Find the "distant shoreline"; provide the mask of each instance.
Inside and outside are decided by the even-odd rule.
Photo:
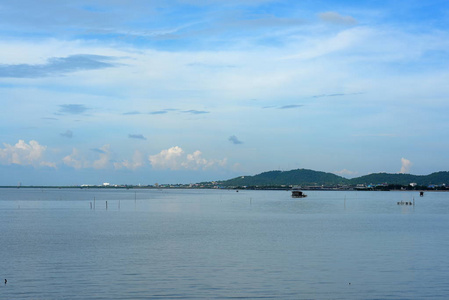
[[[75,186],[19,186],[21,187],[13,186],[0,186],[0,189],[81,189],[79,190],[86,189],[86,190],[93,189],[116,190],[160,190],[175,189],[180,190],[184,189],[195,190],[208,190],[212,189],[219,190],[244,190],[289,191],[293,189],[293,187],[265,187],[261,186],[255,187],[209,187],[203,186],[201,187],[197,186],[193,187],[189,186],[175,185],[170,186],[161,186],[157,187],[153,186],[92,186],[85,187]],[[449,192],[449,189],[439,189],[423,187],[417,189],[413,189],[406,186],[399,187],[395,184],[394,187],[373,188],[341,187],[302,187],[301,190],[310,191],[358,191],[362,192],[367,191],[377,191],[418,192],[422,191],[431,192]]]
[[[287,171],[270,171],[251,176],[239,176],[234,179],[183,184],[179,183],[175,184],[148,184],[144,185],[122,184],[114,184],[106,182],[101,184],[57,185],[45,186],[47,185],[23,185],[20,183],[15,186],[0,186],[0,188],[51,188],[64,189],[68,188],[83,189],[89,189],[93,188],[100,189],[210,189],[267,190],[289,190],[295,187],[304,190],[356,190],[360,191],[367,190],[383,191],[398,190],[421,190],[425,191],[434,190],[449,190],[449,171],[443,171],[437,172],[426,175],[375,173],[355,178],[349,179],[330,173],[305,169],[298,169]]]

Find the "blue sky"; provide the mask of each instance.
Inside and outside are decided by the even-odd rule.
[[[449,170],[447,155],[449,147],[449,3],[445,1],[307,1],[234,0],[124,1],[20,1],[1,1],[0,8],[0,96],[2,107],[0,114],[0,185],[66,185],[111,183],[119,184],[189,183],[232,178],[241,175],[253,175],[264,171],[303,168],[335,173],[349,178],[376,172],[424,174]]]

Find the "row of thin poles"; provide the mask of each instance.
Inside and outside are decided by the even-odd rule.
[[[90,208],[91,210],[95,210],[96,208],[96,199],[94,196],[93,202],[90,202]],[[105,203],[105,207],[107,211],[108,209],[108,202],[106,199]],[[135,191],[134,203],[135,201],[135,205],[136,207],[136,202],[137,198],[136,193]],[[120,209],[121,203],[119,199],[118,206],[119,211]]]

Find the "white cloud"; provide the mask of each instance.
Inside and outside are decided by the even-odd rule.
[[[78,149],[74,148],[71,154],[64,157],[63,159],[63,163],[67,165],[76,169],[86,168],[90,166],[89,162],[82,157],[81,156],[80,152]]]
[[[215,166],[219,166],[224,167],[226,163],[226,158],[222,160],[208,160],[202,157],[202,153],[198,150],[193,153],[187,155],[187,159],[182,163],[182,166],[187,169],[194,170],[203,169],[207,169]]]
[[[6,148],[0,149],[0,163],[5,164],[30,165],[37,167],[38,166],[44,166],[56,168],[56,164],[52,162],[44,161],[44,155],[47,147],[39,144],[37,141],[32,140],[27,144],[24,140],[20,140],[14,145],[7,144],[5,143],[2,145]]]
[[[187,160],[182,163],[182,166],[188,169],[192,169],[196,170],[202,166],[206,166],[210,163],[207,160],[201,157],[202,153],[198,150],[191,154],[188,154],[187,156]]]
[[[159,154],[155,155],[149,156],[149,160],[153,168],[158,169],[168,169],[177,170],[181,168],[181,162],[182,156],[184,152],[180,147],[176,146],[170,148],[166,150],[162,150]]]
[[[127,160],[121,161],[123,162],[118,162],[114,163],[114,168],[119,169],[125,168],[128,169],[134,170],[143,166],[144,164],[144,157],[142,153],[140,151],[136,150],[131,161]]]
[[[105,145],[99,149],[103,151],[103,153],[99,153],[99,159],[95,160],[92,165],[94,169],[104,169],[111,165],[111,156],[110,145],[108,144],[109,145]]]
[[[401,168],[400,173],[405,174],[407,173],[407,175],[410,171],[411,165],[412,167],[412,162],[409,160],[405,158],[401,158],[401,162],[402,164]]]
[[[101,169],[106,169],[112,165],[111,160],[111,156],[110,145],[108,144],[98,149],[92,149],[99,155],[98,159],[92,161],[86,158],[78,149],[74,148],[71,154],[66,156],[62,159],[63,163],[76,169],[88,168]]]
[[[186,169],[191,170],[206,169],[217,166],[225,166],[227,161],[226,158],[221,160],[209,160],[202,157],[202,153],[198,150],[190,154],[185,155],[185,153],[183,149],[177,146],[164,150],[163,150],[158,154],[149,156],[149,160],[153,168],[158,169],[168,169],[175,170]]]
[[[348,169],[344,169],[340,171],[336,171],[335,173],[341,176],[353,176],[358,174],[358,172],[354,171],[346,170]]]

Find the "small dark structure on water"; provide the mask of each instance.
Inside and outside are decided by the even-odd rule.
[[[297,190],[292,190],[292,198],[303,198],[308,196],[301,191]]]

